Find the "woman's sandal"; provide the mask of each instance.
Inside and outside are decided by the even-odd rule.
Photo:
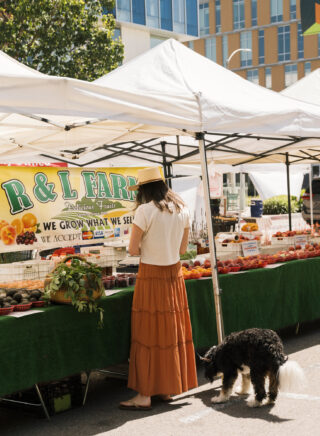
[[[124,403],[120,403],[118,407],[122,410],[128,410],[143,411],[147,411],[152,409],[152,406],[143,406],[136,403],[136,402],[132,400],[129,400]]]
[[[170,402],[174,401],[174,398],[169,395],[159,395],[158,398],[163,402],[169,403]]]

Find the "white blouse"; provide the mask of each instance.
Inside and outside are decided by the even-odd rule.
[[[162,211],[156,207],[153,201],[138,206],[136,211],[133,223],[139,227],[144,233],[141,242],[141,262],[154,265],[171,265],[177,263],[180,259],[179,251],[184,231],[184,229],[190,227],[190,219],[188,209],[184,208],[178,213],[172,202],[169,206],[173,213]]]

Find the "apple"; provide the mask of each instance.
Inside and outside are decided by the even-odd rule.
[[[196,266],[200,266],[201,265],[200,261],[196,260],[193,265]]]

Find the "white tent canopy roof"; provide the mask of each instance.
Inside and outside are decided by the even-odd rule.
[[[136,58],[93,83],[70,79],[47,76],[21,65],[1,52],[0,59],[0,113],[0,154],[13,158],[24,153],[37,152],[70,160],[74,155],[81,157],[78,163],[82,165],[100,157],[122,160],[121,155],[163,164],[163,149],[158,140],[148,142],[153,138],[159,138],[170,135],[185,135],[200,131],[246,134],[280,135],[279,146],[284,144],[283,139],[292,142],[291,136],[320,137],[320,107],[296,101],[256,85],[191,50],[174,40],[169,40]],[[178,160],[191,150],[196,151],[197,143],[191,144],[183,143],[188,138],[181,138],[181,146],[178,152],[175,141],[165,146],[167,162]],[[236,141],[232,146],[240,147],[240,141],[244,141],[243,146],[245,151],[251,148],[252,153],[261,153],[274,148],[275,140],[267,142],[252,140],[251,146],[246,138]],[[243,160],[243,156],[233,153],[234,160]],[[225,147],[221,152],[223,158],[230,150]],[[317,145],[314,140],[307,139],[305,144]],[[105,147],[97,152],[96,147]],[[143,141],[142,145],[135,141]]]
[[[301,79],[282,91],[281,90],[281,94],[288,97],[294,98],[300,101],[311,103],[318,105],[320,105],[320,69],[316,69],[311,73]]]

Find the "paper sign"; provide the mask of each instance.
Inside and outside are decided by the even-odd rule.
[[[259,254],[258,241],[256,240],[251,240],[242,243],[242,248],[244,256],[252,256],[257,255]]]
[[[14,317],[17,318],[23,317],[35,314],[36,313],[43,313],[43,311],[42,310],[32,309],[32,310],[17,312],[13,312],[7,315],[8,316]]]
[[[111,290],[105,290],[105,294],[106,296],[110,296],[112,295],[123,291],[123,289],[115,289]]]
[[[294,236],[295,246],[299,245],[302,247],[300,248],[305,248],[305,246],[307,243],[307,235],[296,235]]]

